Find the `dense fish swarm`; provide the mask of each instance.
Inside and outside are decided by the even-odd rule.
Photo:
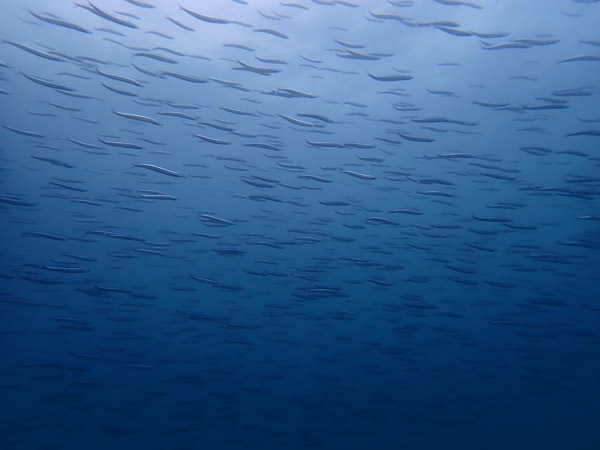
[[[0,449],[427,449],[599,449],[600,440],[600,0],[182,0],[4,1],[0,21],[0,209],[1,223],[0,306],[1,312]]]

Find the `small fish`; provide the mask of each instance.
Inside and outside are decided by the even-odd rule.
[[[65,28],[70,29],[88,34],[92,34],[90,30],[73,23],[62,20],[55,17],[47,17],[41,16],[35,13],[29,9],[29,13],[39,20]]]
[[[414,77],[410,75],[379,75],[374,75],[368,72],[369,77],[375,80],[380,81],[386,82],[405,81],[412,80]]]
[[[184,175],[180,173],[152,164],[132,164],[132,167],[135,167],[142,168],[156,172],[162,174],[173,177],[184,177]]]
[[[136,121],[140,122],[149,123],[155,125],[162,125],[162,123],[150,117],[145,116],[141,115],[121,112],[117,111],[113,109],[113,113],[119,116],[127,119]]]

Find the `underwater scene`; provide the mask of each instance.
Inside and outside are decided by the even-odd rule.
[[[321,449],[598,450],[600,441],[600,0],[3,0],[0,21],[0,450],[211,449]]]

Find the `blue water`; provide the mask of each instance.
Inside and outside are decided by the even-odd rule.
[[[0,24],[0,214],[1,226],[0,301],[0,449],[8,449],[502,449],[600,449],[600,168],[600,2],[591,0],[413,0],[335,0],[235,1],[97,0],[92,3],[5,0]]]

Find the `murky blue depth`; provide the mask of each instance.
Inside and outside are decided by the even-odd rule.
[[[6,0],[0,20],[0,361],[0,449],[15,449],[543,449],[600,449],[600,0],[197,0],[95,0],[91,2]]]

